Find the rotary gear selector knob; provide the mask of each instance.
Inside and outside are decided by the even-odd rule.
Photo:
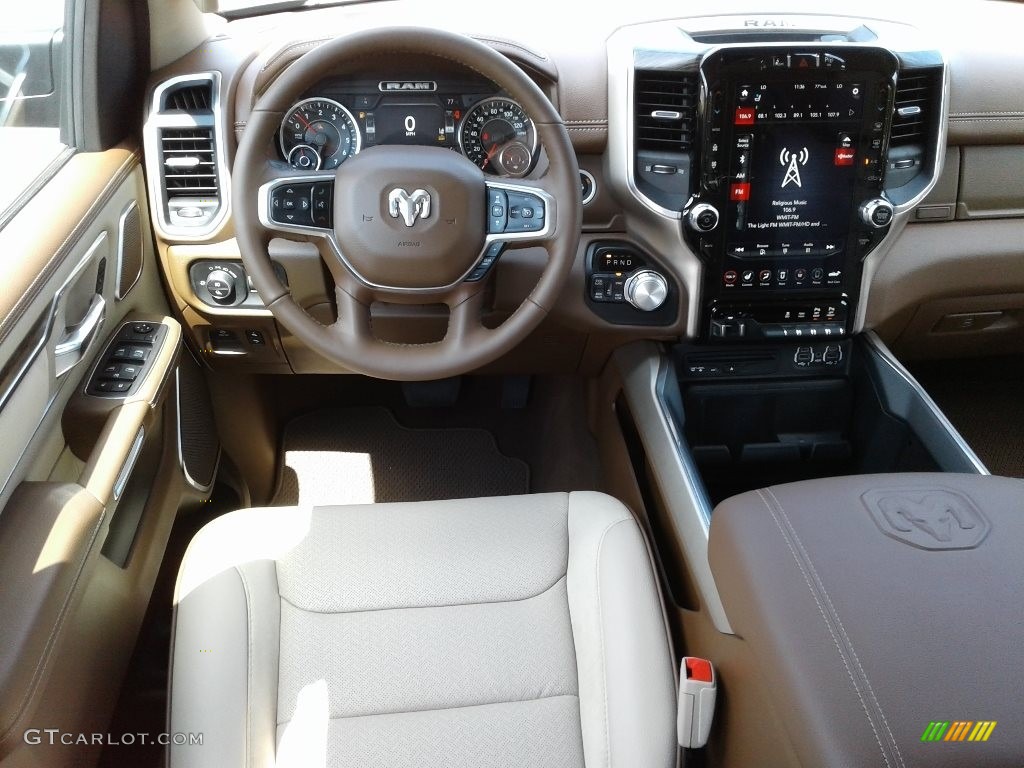
[[[624,295],[629,304],[639,310],[647,312],[654,311],[664,304],[668,294],[668,284],[666,278],[660,274],[651,270],[642,270],[635,273],[628,278],[624,287]]]

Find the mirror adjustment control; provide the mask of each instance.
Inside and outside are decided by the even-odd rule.
[[[894,208],[889,202],[882,198],[875,198],[864,203],[860,208],[860,215],[864,224],[874,229],[881,229],[887,227],[891,222],[894,216]]]
[[[705,203],[701,203],[694,206],[689,211],[687,219],[691,228],[699,232],[709,232],[714,230],[718,225],[720,217],[717,209],[712,205]]]

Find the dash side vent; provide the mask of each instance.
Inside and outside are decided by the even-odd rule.
[[[936,75],[929,71],[909,71],[898,74],[894,111],[890,141],[891,146],[902,146],[923,143],[932,120],[937,98],[936,87]]]
[[[168,199],[183,195],[211,198],[220,198],[216,162],[216,142],[213,127],[207,128],[160,128],[160,149],[165,189]]]
[[[163,234],[176,239],[202,239],[213,233],[226,218],[230,185],[227,180],[222,147],[223,119],[219,99],[220,73],[210,72],[172,78],[158,86],[153,95],[153,106],[146,125],[147,164],[151,185],[154,222]]]
[[[177,110],[189,113],[206,112],[210,111],[212,107],[212,85],[208,83],[183,85],[165,93],[163,110]]]
[[[636,144],[638,149],[674,152],[683,152],[690,149],[694,141],[699,89],[696,77],[686,73],[664,70],[639,70],[635,72],[634,107],[636,126]]]

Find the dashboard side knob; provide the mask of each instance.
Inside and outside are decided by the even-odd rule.
[[[654,311],[663,305],[668,295],[668,284],[666,278],[660,274],[651,270],[642,270],[635,273],[628,278],[624,287],[624,295],[629,304],[639,310],[647,312]]]
[[[875,229],[880,229],[889,225],[894,217],[894,208],[889,202],[882,198],[874,198],[861,205],[860,210],[860,215],[863,222],[866,226]]]
[[[720,217],[718,210],[712,205],[705,203],[701,203],[694,206],[689,211],[687,219],[691,228],[699,232],[709,232],[714,230],[718,225]]]

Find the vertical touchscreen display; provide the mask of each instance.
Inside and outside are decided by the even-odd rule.
[[[731,232],[727,236],[733,254],[755,251],[779,256],[841,247],[847,235],[857,175],[858,133],[863,110],[861,85],[846,83],[787,82],[740,85],[736,94],[729,194]]]

